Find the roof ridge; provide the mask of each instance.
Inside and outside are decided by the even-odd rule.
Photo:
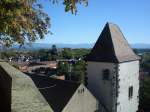
[[[110,29],[110,24],[115,25],[114,23],[107,23],[108,25],[110,35],[113,46],[113,48],[115,56],[117,56],[116,53],[114,46],[115,46],[114,43],[112,36],[111,27]],[[116,60],[118,61],[117,57]]]

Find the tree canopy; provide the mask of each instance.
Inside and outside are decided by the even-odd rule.
[[[142,83],[140,89],[140,105],[139,105],[141,110],[145,110],[143,111],[146,112],[150,111],[150,78],[148,77],[146,78],[142,81],[140,82]]]
[[[150,53],[144,53],[142,57],[141,64],[141,69],[145,71],[150,71]]]
[[[39,4],[37,1],[39,0],[0,0],[0,45],[3,46],[9,46],[13,44],[13,43],[17,43],[21,45],[23,45],[26,41],[27,43],[32,42],[36,41],[35,40],[44,38],[44,35],[50,32],[49,30],[50,26],[50,18],[43,10],[42,4]],[[65,9],[66,12],[70,11],[74,14],[76,14],[77,10],[76,5],[78,3],[82,3],[87,4],[87,0],[63,0],[63,2]],[[59,0],[51,0],[49,1],[54,3],[58,2],[62,2]]]

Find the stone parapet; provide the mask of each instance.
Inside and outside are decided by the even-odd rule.
[[[0,61],[0,112],[53,112],[53,111],[50,106],[47,102],[43,97],[36,86],[35,85],[31,78],[25,74],[21,72],[7,63],[1,60]]]

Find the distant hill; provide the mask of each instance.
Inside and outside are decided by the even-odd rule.
[[[30,45],[27,44],[20,48],[23,49],[47,49],[51,48],[51,47],[53,44],[37,43],[32,43],[34,44]],[[58,48],[92,48],[94,44],[55,44],[57,47]],[[19,49],[20,47],[18,45],[14,45],[13,48]]]
[[[135,44],[131,44],[132,48],[143,49],[148,49],[146,48],[150,49],[150,44],[141,43],[137,43]]]
[[[57,47],[58,48],[92,48],[94,45],[94,43],[88,44],[89,43],[77,44],[63,44],[59,43],[61,44],[55,44]],[[54,44],[38,43],[33,43],[31,46],[27,45],[27,44],[22,47],[21,49],[36,49],[34,50],[39,49],[47,49],[52,48],[50,47]],[[138,43],[134,44],[131,44],[132,49],[133,48],[144,49],[149,48],[150,50],[150,44]],[[13,48],[19,49],[20,47],[18,45],[14,45]]]

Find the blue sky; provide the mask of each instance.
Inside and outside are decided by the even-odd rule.
[[[69,13],[64,12],[64,7],[61,3],[54,5],[47,1],[49,0],[44,0],[43,5],[46,12],[51,18],[51,27],[50,29],[53,33],[53,35],[47,35],[46,34],[45,39],[36,41],[39,43],[67,43],[71,44],[84,43],[94,43],[97,39],[101,32],[106,22],[111,22],[117,24],[121,29],[124,35],[129,42],[130,43],[150,43],[150,0],[88,0],[89,4],[86,8],[82,5],[78,5],[78,11],[77,15],[72,15],[69,11]]]

